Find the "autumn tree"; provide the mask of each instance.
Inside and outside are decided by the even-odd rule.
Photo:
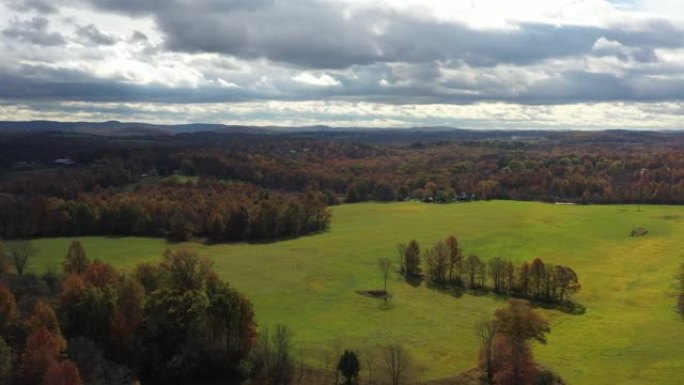
[[[111,322],[111,337],[114,353],[122,363],[130,360],[136,333],[143,323],[144,312],[145,289],[136,279],[125,276],[116,283],[116,302]]]
[[[527,301],[518,299],[510,299],[508,307],[496,310],[494,316],[494,327],[501,338],[496,338],[497,346],[494,360],[497,366],[493,378],[494,384],[526,385],[531,383],[537,374],[533,362],[529,341],[533,340],[546,344],[545,334],[551,331],[547,321],[535,312]]]
[[[75,363],[67,360],[60,362],[53,362],[45,373],[42,380],[41,385],[84,385],[78,369]]]
[[[195,290],[201,288],[204,284],[209,276],[213,263],[211,260],[206,257],[199,256],[196,252],[189,249],[182,248],[180,249],[167,249],[164,254],[163,260],[160,266],[166,273],[172,287],[183,290]]]
[[[554,276],[555,280],[554,283],[557,288],[558,292],[558,301],[562,303],[566,298],[570,294],[576,293],[580,290],[580,286],[577,274],[569,267],[565,266],[554,266]]]
[[[106,344],[110,337],[111,331],[111,322],[116,302],[116,291],[112,286],[99,287],[86,282],[79,275],[73,274],[64,279],[59,299],[60,309],[64,322],[63,327],[67,335],[73,336],[78,335],[87,337],[102,345]]]
[[[523,262],[520,266],[516,278],[516,290],[522,297],[526,297],[531,294],[530,291],[530,264],[527,262]]]
[[[105,288],[115,283],[119,279],[119,275],[115,268],[110,264],[95,259],[92,263],[88,264],[83,276],[86,283],[98,288]]]
[[[84,274],[88,268],[90,262],[86,256],[86,253],[80,241],[78,240],[73,240],[71,243],[62,263],[64,274]]]
[[[23,384],[32,385],[37,385],[41,383],[45,374],[49,368],[59,357],[61,345],[57,338],[47,328],[43,327],[28,337],[21,357],[18,373],[18,375]]]
[[[32,334],[44,328],[54,335],[59,345],[59,350],[66,350],[66,341],[64,340],[58,318],[52,306],[44,300],[40,299],[35,303],[33,312],[25,323],[25,329],[28,335]]]
[[[445,241],[448,251],[449,258],[448,263],[448,279],[451,284],[462,285],[461,276],[462,266],[463,260],[462,251],[460,247],[458,239],[452,235],[447,237]]]
[[[162,287],[164,282],[167,270],[161,268],[158,264],[148,263],[141,263],[136,266],[133,276],[145,289],[146,293],[150,293]]]
[[[534,296],[539,300],[544,294],[544,284],[547,274],[546,267],[543,261],[539,258],[535,258],[532,262],[530,269],[530,285],[532,289]]]
[[[345,379],[345,385],[351,385],[356,383],[361,367],[357,355],[352,351],[345,350],[341,357],[337,366],[337,369]]]
[[[225,282],[213,278],[207,283],[206,293],[208,301],[208,306],[206,310],[207,330],[208,341],[207,345],[210,349],[212,359],[217,358],[224,361],[216,362],[216,367],[225,367],[227,362],[236,362],[248,355],[256,341],[257,333],[253,306],[244,295],[232,288]]]
[[[238,365],[254,347],[256,332],[253,307],[247,299],[218,278],[212,270],[210,261],[191,251],[182,250],[167,252],[160,266],[163,271],[163,279],[160,286],[145,295],[143,323],[138,328],[147,340],[156,342],[143,345],[134,366],[141,368],[141,377],[148,380],[161,381],[190,381],[205,372],[218,379],[233,375],[238,371]],[[115,305],[114,310],[115,327],[117,319]],[[149,357],[160,357],[150,361]]]
[[[19,312],[17,306],[15,297],[4,283],[0,282],[0,336],[6,336],[14,325],[16,324],[19,318]]]
[[[406,248],[404,255],[405,274],[407,278],[416,277],[421,277],[421,269],[420,265],[421,261],[421,256],[419,244],[415,240],[411,240]]]
[[[535,340],[541,343],[546,343],[545,334],[550,331],[548,323],[537,313],[532,308],[528,301],[520,299],[510,299],[508,308],[497,309],[495,312],[495,321],[497,330],[513,343],[522,341]]]
[[[481,285],[484,281],[485,275],[485,264],[480,259],[477,255],[471,254],[465,260],[463,264],[464,268],[463,269],[465,274],[467,275],[470,288],[476,288]]]
[[[493,375],[491,384],[496,385],[528,385],[535,384],[539,376],[537,368],[533,360],[529,344],[524,344],[516,348],[512,347],[509,341],[502,335],[499,334],[494,337],[492,348],[493,353],[492,357]]]
[[[449,274],[449,250],[447,245],[444,241],[439,241],[425,253],[425,261],[427,277],[430,282],[437,285],[443,285],[447,283]]]

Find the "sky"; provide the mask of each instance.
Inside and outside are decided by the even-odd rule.
[[[0,0],[0,120],[131,121],[158,123],[210,123],[293,126],[322,124],[339,127],[393,127],[444,126],[481,129],[684,129],[684,1],[678,0],[335,0]]]

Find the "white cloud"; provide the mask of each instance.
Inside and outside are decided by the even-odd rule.
[[[327,87],[340,85],[340,82],[331,76],[325,73],[318,74],[314,74],[307,72],[303,72],[292,78],[295,81],[306,84],[314,86]]]

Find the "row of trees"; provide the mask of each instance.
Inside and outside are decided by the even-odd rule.
[[[19,196],[13,197],[0,197],[0,233],[11,237],[104,234],[162,236],[175,240],[185,240],[191,237],[205,237],[214,241],[258,240],[297,236],[325,230],[329,224],[330,214],[326,206],[326,198],[319,191],[311,191],[293,196],[270,192],[254,186],[233,183],[229,184],[206,180],[195,182],[179,183],[174,181],[144,185],[132,191],[83,194],[76,200],[67,200],[56,198]]]
[[[230,379],[251,375],[249,361],[256,343],[256,324],[251,303],[241,294],[219,279],[212,269],[212,261],[186,249],[168,250],[159,264],[141,264],[130,275],[124,274],[104,262],[89,260],[80,242],[73,241],[64,257],[62,276],[47,275],[40,278],[33,275],[2,275],[0,286],[0,383],[79,385],[84,382],[90,384],[128,384],[137,379],[150,383],[163,383],[193,381],[203,379]]]
[[[400,271],[407,280],[425,279],[430,285],[441,288],[490,290],[497,294],[525,298],[548,303],[562,304],[567,301],[569,295],[577,292],[580,288],[578,276],[570,267],[546,263],[539,257],[530,262],[524,262],[516,266],[513,261],[499,257],[495,257],[486,262],[473,254],[465,256],[456,237],[452,235],[443,240],[439,241],[422,253],[419,245],[414,239],[406,245],[402,244],[398,245],[398,256],[400,263]]]

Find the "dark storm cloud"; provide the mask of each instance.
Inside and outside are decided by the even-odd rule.
[[[475,30],[463,24],[422,19],[385,9],[363,9],[352,12],[346,17],[342,6],[333,2],[297,1],[199,1],[177,0],[167,1],[91,0],[94,6],[134,15],[151,15],[166,36],[167,47],[172,50],[195,53],[206,52],[225,54],[247,59],[263,58],[310,68],[331,69],[382,62],[414,62],[440,60],[461,60],[472,66],[492,66],[503,63],[528,64],[551,58],[589,53],[596,40],[603,37],[631,46],[648,47],[680,47],[684,45],[684,32],[665,20],[655,19],[642,26],[626,24],[612,28],[524,23],[515,31],[487,30]],[[650,59],[646,52],[638,57]]]
[[[569,72],[514,92],[502,80],[483,75],[473,82],[440,82],[428,64],[423,68],[409,68],[398,75],[393,75],[394,70],[382,65],[376,71],[385,74],[390,81],[388,86],[378,86],[370,70],[367,77],[340,78],[341,87],[323,87],[312,89],[304,85],[284,81],[276,82],[278,92],[272,92],[207,85],[202,87],[168,87],[160,85],[138,85],[120,81],[99,79],[83,71],[58,69],[36,65],[25,65],[12,74],[0,74],[0,100],[34,100],[112,102],[198,103],[233,102],[268,100],[292,101],[315,100],[358,101],[361,94],[364,101],[394,104],[405,104],[408,99],[414,104],[439,103],[469,104],[479,102],[495,101],[534,105],[589,102],[632,101],[656,101],[684,100],[684,80],[654,79],[644,76],[627,77],[579,72]],[[411,72],[424,81],[416,81]]]
[[[48,29],[49,22],[47,18],[41,17],[34,17],[27,21],[23,21],[16,19],[11,20],[9,27],[3,30],[3,35],[9,38],[42,46],[49,46],[64,45],[66,42],[65,38],[60,34],[56,32],[49,32]]]

